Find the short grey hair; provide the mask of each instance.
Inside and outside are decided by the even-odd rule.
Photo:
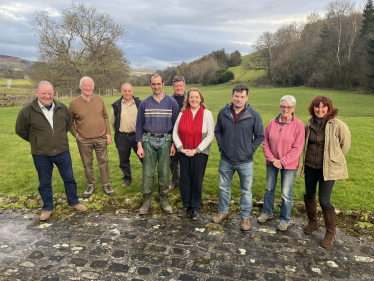
[[[52,87],[53,92],[54,90],[53,86],[50,82],[46,81],[42,81],[38,83],[36,87],[36,90],[39,91],[40,86],[44,84],[46,84]]]
[[[186,83],[185,84],[185,80],[183,76],[178,76],[174,77],[174,78],[172,82],[172,83],[174,87],[175,82],[179,82],[182,81],[184,86]]]
[[[134,90],[132,85],[129,83],[124,83],[121,87],[121,91],[122,91],[124,86],[129,85],[131,86],[133,92],[133,90]]]
[[[294,108],[295,106],[296,108],[296,98],[295,100],[294,96],[290,95],[286,95],[282,97],[280,101],[280,106],[284,100],[285,101],[288,103],[292,103]]]
[[[80,81],[79,85],[82,85],[83,80],[86,79],[90,79],[92,82],[94,87],[94,82],[92,78],[87,76],[85,76],[81,78]]]

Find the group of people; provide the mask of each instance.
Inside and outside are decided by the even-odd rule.
[[[68,130],[76,139],[87,181],[87,188],[83,197],[90,197],[96,188],[93,166],[93,150],[96,154],[103,190],[109,196],[114,195],[109,179],[107,146],[112,142],[109,122],[114,129],[114,139],[119,155],[120,168],[124,174],[122,187],[126,188],[132,181],[130,163],[131,149],[135,152],[142,164],[142,186],[143,202],[138,214],[147,214],[151,205],[157,167],[160,204],[165,213],[170,214],[174,212],[168,201],[168,192],[179,185],[183,206],[177,216],[184,216],[191,209],[193,221],[200,217],[203,180],[214,135],[221,155],[219,166],[219,210],[212,218],[215,223],[219,223],[228,216],[231,197],[231,183],[236,170],[240,179],[241,196],[240,200],[241,230],[246,231],[250,230],[250,214],[252,207],[253,157],[261,143],[266,160],[266,188],[262,213],[257,219],[260,224],[273,217],[275,191],[279,170],[281,175],[281,190],[282,200],[278,230],[285,231],[291,223],[291,213],[293,198],[293,186],[296,175],[301,176],[305,173],[305,190],[304,198],[308,219],[304,232],[311,233],[318,226],[316,194],[319,182],[318,196],[325,222],[326,233],[321,245],[325,247],[331,246],[335,240],[336,226],[335,210],[330,201],[334,181],[348,178],[345,156],[349,149],[351,137],[347,125],[335,117],[338,111],[327,96],[316,96],[309,107],[311,118],[305,126],[295,115],[296,99],[288,94],[280,99],[280,114],[269,122],[264,132],[261,116],[248,102],[248,87],[241,83],[232,89],[232,102],[220,110],[215,126],[212,113],[205,104],[200,89],[192,88],[186,93],[186,83],[182,76],[175,77],[173,81],[174,94],[169,97],[163,90],[164,82],[157,72],[149,78],[153,94],[143,100],[133,96],[134,90],[131,84],[125,83],[121,88],[122,97],[111,105],[110,120],[102,97],[93,94],[94,82],[90,77],[83,77],[80,82],[81,95],[71,101],[68,108],[53,97],[53,86],[47,81],[40,82],[36,89],[36,99],[21,109],[16,122],[16,133],[30,143],[34,164],[39,176],[40,185],[38,189],[44,204],[40,220],[48,220],[53,212],[53,200],[51,184],[53,165],[56,165],[64,182],[65,190],[70,208],[83,212],[88,209],[79,203],[67,136]],[[173,177],[169,186],[169,169]]]

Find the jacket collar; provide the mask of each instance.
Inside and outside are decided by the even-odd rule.
[[[281,114],[279,114],[275,119],[276,122],[278,123],[282,123],[282,121],[280,121]],[[288,121],[284,124],[290,123],[294,121],[295,115],[296,114],[292,113],[292,117],[291,120]]]
[[[31,105],[35,111],[42,113],[43,113],[41,108],[40,107],[38,102],[38,98],[35,98],[31,103]],[[61,107],[60,103],[54,99],[53,98],[53,102],[55,106],[55,110],[60,107]]]
[[[175,99],[176,98],[176,94],[175,93],[170,97],[173,97]],[[184,95],[185,98],[187,94],[185,90]]]
[[[250,114],[250,109],[251,107],[249,103],[246,103],[246,107],[247,107],[243,114],[242,114],[238,120],[238,121],[244,119],[252,117],[251,112]],[[225,108],[225,114],[230,118],[233,120],[234,120],[234,119],[231,113],[230,107],[232,103],[228,104],[227,104]]]

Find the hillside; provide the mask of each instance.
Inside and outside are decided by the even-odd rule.
[[[152,74],[156,71],[150,69],[140,68],[131,68],[130,75],[133,76],[133,75],[135,76],[139,76],[148,74]]]
[[[234,81],[241,81],[243,82],[263,77],[266,73],[262,70],[245,70],[243,66],[247,64],[248,62],[252,61],[255,55],[256,54],[252,53],[244,56],[242,56],[242,61],[240,66],[233,67],[227,68],[234,73],[235,77]]]
[[[0,55],[0,70],[29,70],[31,66],[32,66],[34,62],[26,60],[21,58],[4,55]]]

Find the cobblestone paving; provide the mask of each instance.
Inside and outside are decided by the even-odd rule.
[[[202,215],[199,221],[191,221],[189,212],[185,218],[179,218],[175,215],[150,215],[142,217],[120,210],[115,214],[110,213],[100,214],[75,214],[57,221],[52,219],[45,223],[38,222],[36,212],[7,210],[0,214],[0,280],[175,280],[204,280],[208,281],[231,280],[374,280],[374,242],[369,238],[358,238],[347,236],[344,230],[338,229],[336,243],[326,250],[319,246],[325,230],[321,228],[312,235],[306,236],[302,230],[304,221],[295,218],[294,224],[285,232],[276,231],[277,219],[259,225],[255,218],[251,218],[251,229],[247,232],[240,231],[240,217],[234,216],[220,224],[225,229],[213,230],[216,225],[211,222],[211,216]]]

